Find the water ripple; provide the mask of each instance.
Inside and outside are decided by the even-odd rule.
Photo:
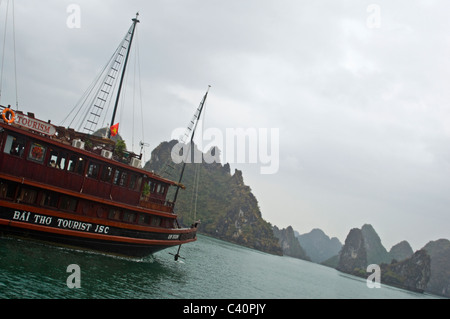
[[[168,299],[243,298],[247,299],[264,298],[429,298],[433,296],[413,293],[385,286],[381,289],[368,289],[363,279],[345,276],[333,269],[297,259],[270,255],[200,235],[198,241],[182,247],[181,253],[186,259],[175,262],[171,253],[176,253],[176,248],[165,250],[144,258],[129,258],[106,255],[89,251],[56,247],[30,241],[6,238],[0,238],[0,298],[39,299]],[[69,264],[79,265],[81,272],[81,289],[69,289],[66,281],[71,274],[66,271]]]

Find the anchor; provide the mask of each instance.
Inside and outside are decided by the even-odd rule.
[[[181,245],[179,245],[178,249],[176,254],[168,253],[174,256],[174,260],[177,261],[179,257],[180,258],[185,259],[184,257],[181,257],[179,253],[181,248]]]

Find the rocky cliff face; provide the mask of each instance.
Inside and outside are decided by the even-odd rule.
[[[193,221],[200,220],[199,232],[221,239],[229,241],[266,252],[281,255],[282,250],[272,231],[272,225],[263,219],[258,203],[249,186],[245,185],[242,172],[236,169],[232,176],[229,164],[223,165],[217,162],[209,163],[200,160],[196,163],[187,163],[182,182],[186,186],[186,190],[180,190],[175,208],[181,223],[189,226]],[[163,142],[153,150],[151,158],[143,168],[157,173],[165,177],[178,181],[181,172],[182,164],[173,164],[171,153],[178,141]],[[205,154],[194,147],[195,159],[203,159]],[[173,192],[168,195],[169,200],[173,198]]]
[[[390,260],[391,258],[385,249],[380,249],[381,241],[372,226],[368,225],[364,225],[365,231],[355,228],[351,230],[339,255],[337,270],[366,278],[368,275],[366,271],[368,265],[372,264],[376,264],[380,265],[381,271],[381,284],[393,285],[405,289],[416,291],[424,291],[430,278],[431,270],[431,260],[429,255],[424,249],[417,252],[410,257],[400,262],[395,261],[389,264],[384,262],[386,259]],[[370,263],[368,257],[370,255]],[[368,251],[372,250],[369,254]]]
[[[430,279],[431,269],[431,260],[429,254],[424,250],[419,250],[410,257],[401,262],[396,262],[389,264],[381,264],[381,283],[391,285],[418,292],[424,292]]]
[[[394,260],[399,261],[401,261],[411,257],[414,253],[414,252],[410,245],[407,241],[401,241],[401,242],[393,246],[389,252],[390,257]]]
[[[450,241],[446,239],[440,239],[435,241],[431,241],[424,246],[423,250],[427,251],[431,258],[431,276],[426,291],[435,294],[443,296],[450,298]]]
[[[361,229],[367,254],[367,263],[371,264],[390,263],[392,259],[383,245],[382,246],[381,240],[372,225],[368,224],[364,224]]]
[[[283,255],[290,256],[292,257],[310,261],[310,259],[304,250],[295,236],[293,228],[289,226],[285,229],[280,229],[276,226],[274,226],[273,229],[274,234],[278,239],[281,247],[283,251]]]
[[[320,263],[338,254],[342,246],[341,242],[335,237],[331,238],[324,233],[321,229],[313,229],[311,232],[296,236],[298,240],[308,256],[310,257],[312,262]]]
[[[361,229],[355,228],[351,229],[340,252],[339,256],[339,260],[337,270],[344,272],[354,274],[358,273],[361,269],[365,270],[367,266],[367,255],[363,235]]]

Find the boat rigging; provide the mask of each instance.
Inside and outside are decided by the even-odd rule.
[[[107,136],[93,134],[108,99],[113,95],[116,81],[120,77],[111,124],[113,128],[134,32],[139,21],[137,13],[130,28],[104,71],[99,85],[90,87],[89,91],[96,91],[95,98],[89,100],[92,107],[85,118],[84,132],[38,119],[32,112],[13,111],[10,107],[0,106],[1,115],[0,124],[0,234],[19,236],[114,254],[137,257],[141,257],[169,247],[178,246],[177,260],[181,245],[196,241],[197,225],[180,227],[175,210],[176,197],[172,200],[167,198],[169,188],[176,187],[176,196],[180,188],[186,188],[181,184],[182,173],[178,182],[147,171],[141,168],[142,152],[138,155],[126,150],[121,143],[114,141],[110,130]],[[206,99],[207,92],[198,111],[199,117]],[[87,101],[87,95],[81,99]],[[141,151],[145,144],[141,142]]]

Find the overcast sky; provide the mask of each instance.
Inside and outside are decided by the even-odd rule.
[[[224,133],[231,128],[279,130],[277,145],[268,145],[273,150],[279,149],[279,168],[273,175],[261,174],[262,163],[232,163],[231,168],[242,169],[245,183],[251,187],[259,202],[263,218],[278,227],[291,226],[302,234],[321,227],[330,237],[337,236],[343,243],[350,229],[368,223],[372,224],[388,250],[402,240],[407,240],[415,250],[422,248],[428,241],[450,237],[450,26],[448,1],[380,1],[220,0],[100,1],[24,0],[15,2],[15,18],[19,108],[59,124],[69,112],[107,61],[128,29],[136,12],[141,13],[136,39],[139,48],[141,91],[119,116],[120,130],[130,148],[133,140],[136,152],[142,135],[140,119],[128,127],[124,120],[133,110],[140,111],[139,99],[143,100],[147,161],[152,149],[164,140],[169,140],[175,128],[186,127],[208,86],[212,85],[207,102],[203,129],[214,128]],[[7,32],[1,103],[15,105],[14,70],[12,60],[12,36]],[[7,0],[0,4],[0,34],[3,38]],[[72,5],[80,9],[79,20],[68,24],[74,13]],[[7,21],[7,31],[12,31],[12,14]],[[138,76],[130,75],[129,84]]]

